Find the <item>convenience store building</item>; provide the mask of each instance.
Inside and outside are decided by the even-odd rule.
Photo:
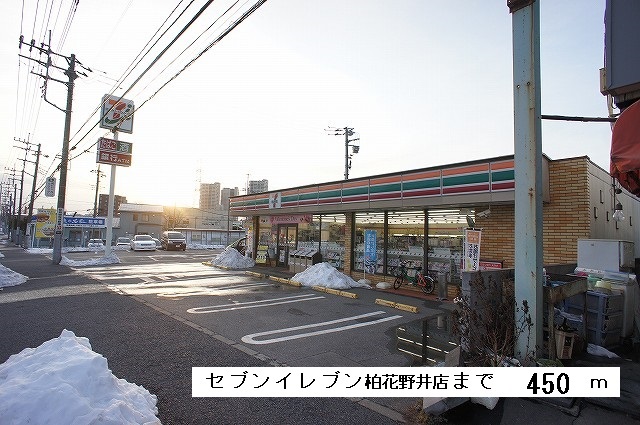
[[[390,278],[401,261],[412,267],[421,267],[433,274],[444,273],[451,293],[460,282],[465,230],[473,220],[476,229],[481,229],[480,266],[486,268],[514,268],[515,231],[514,226],[515,195],[514,159],[513,155],[489,159],[304,186],[231,198],[230,209],[233,215],[248,217],[248,252],[259,262],[287,268],[290,253],[297,249],[307,248],[319,251],[323,259],[357,280],[363,276],[364,238],[365,230],[374,230],[376,235],[377,260],[375,275],[367,273],[366,278],[375,283]],[[636,231],[640,214],[640,199],[625,191],[617,194],[610,175],[585,156],[555,160],[543,156],[543,264],[576,264],[578,239],[595,238],[635,241],[636,257],[640,257],[640,232]],[[612,220],[615,203],[622,203],[625,218],[622,222]]]

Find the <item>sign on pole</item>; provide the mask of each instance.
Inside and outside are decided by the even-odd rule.
[[[122,166],[131,166],[132,156],[132,143],[116,140],[115,139],[99,138],[97,145],[97,155],[96,162],[98,163]]]
[[[134,104],[132,100],[122,99],[118,96],[104,95],[102,99],[102,103],[100,127],[111,130],[115,130],[126,133],[132,133],[133,122]]]
[[[55,191],[56,181],[55,177],[49,177],[46,179],[45,192],[45,196],[48,197],[54,197],[55,195]]]

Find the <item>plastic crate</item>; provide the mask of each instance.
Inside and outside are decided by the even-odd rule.
[[[609,314],[622,312],[624,305],[624,297],[620,294],[607,294],[596,291],[587,291],[586,295],[587,311]],[[566,305],[574,309],[582,310],[584,303],[584,295],[578,295],[567,298]]]
[[[624,317],[621,310],[617,313],[605,314],[588,310],[586,316],[586,324],[587,328],[596,329],[605,332],[612,330],[621,330],[623,325]],[[579,315],[583,314],[582,308],[579,309],[572,306],[570,306],[566,309],[568,313]]]
[[[587,341],[594,344],[607,348],[616,346],[620,344],[621,333],[620,329],[605,332],[595,329],[587,328]]]

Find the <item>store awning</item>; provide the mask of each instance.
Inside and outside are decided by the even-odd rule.
[[[614,126],[612,136],[610,172],[611,176],[618,180],[620,185],[635,195],[640,197],[640,101],[637,101],[622,112]]]

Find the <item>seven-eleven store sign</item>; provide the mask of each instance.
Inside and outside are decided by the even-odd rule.
[[[102,103],[100,127],[116,132],[132,133],[134,105],[132,101],[114,96],[104,94]],[[99,163],[123,166],[131,166],[132,152],[132,143],[100,137],[98,141],[96,162]]]
[[[104,95],[102,101],[101,116],[100,127],[108,129],[113,131],[115,129],[119,132],[128,133],[132,133],[134,105],[133,101],[109,95]]]

